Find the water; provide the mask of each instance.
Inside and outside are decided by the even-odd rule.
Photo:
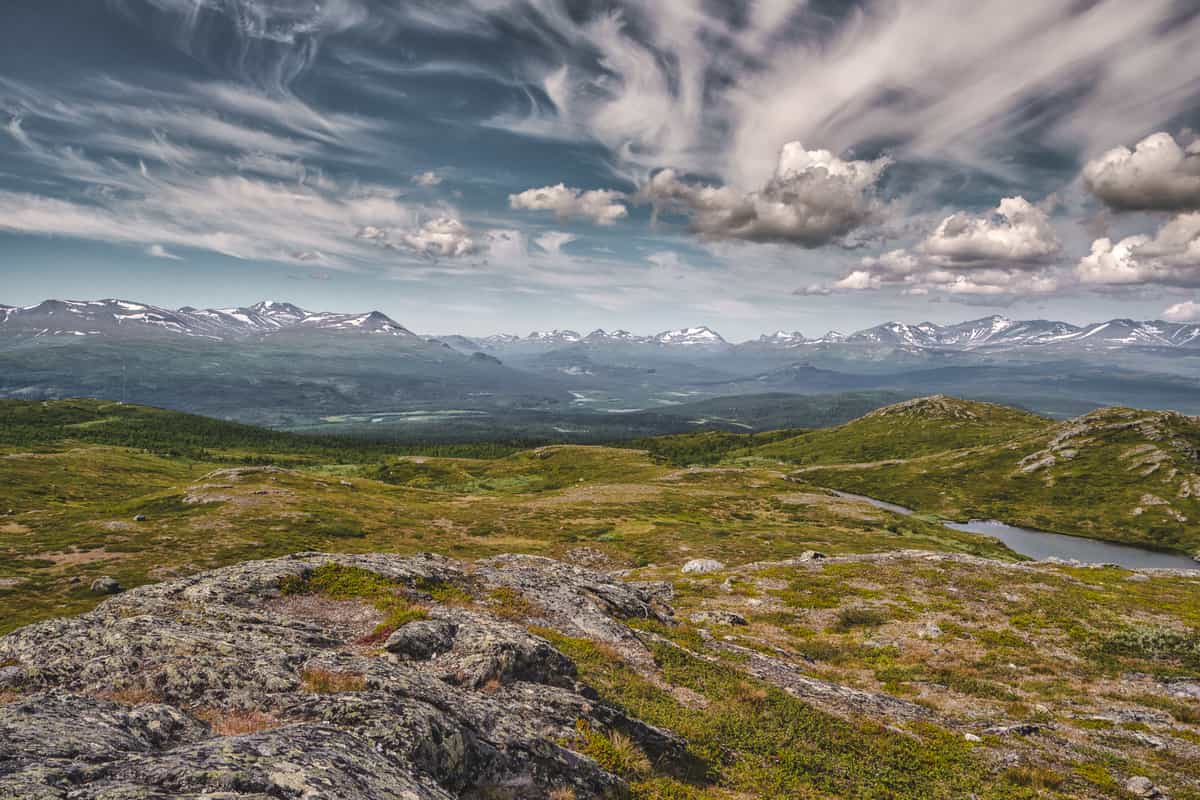
[[[1200,570],[1200,564],[1186,555],[1159,551],[1128,545],[1022,528],[991,520],[973,520],[966,523],[944,522],[944,526],[958,531],[989,536],[998,539],[1015,552],[1040,561],[1051,557],[1095,564],[1113,564],[1127,568],[1156,568]],[[838,496],[868,503],[876,507],[904,515],[912,515],[914,511],[901,506],[860,495],[838,492]]]

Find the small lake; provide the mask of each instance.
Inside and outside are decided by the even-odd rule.
[[[988,536],[999,540],[1015,552],[1037,560],[1059,558],[1094,564],[1113,564],[1127,568],[1154,568],[1200,570],[1200,564],[1186,555],[1159,551],[1128,545],[1022,528],[991,520],[973,520],[967,523],[943,522],[944,526],[958,531]],[[865,502],[882,509],[905,515],[913,515],[913,510],[895,504],[856,494],[836,492],[839,497]]]

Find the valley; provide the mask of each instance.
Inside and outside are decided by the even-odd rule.
[[[467,642],[433,661],[395,657],[342,631],[352,607],[369,631],[396,602],[388,581],[401,580],[405,619],[449,621],[465,632],[487,623],[492,637],[536,636],[562,654],[616,717],[573,711],[586,727],[521,693],[532,679],[497,673],[488,689],[459,687],[456,703],[520,702],[528,719],[554,719],[558,745],[584,753],[638,798],[825,797],[1127,797],[1125,783],[1142,776],[1179,798],[1200,797],[1200,720],[1195,714],[1200,572],[1029,561],[995,539],[947,528],[942,519],[986,514],[1066,532],[1194,552],[1200,544],[1174,514],[1196,519],[1195,496],[1181,489],[1200,479],[1196,419],[1115,408],[1063,423],[1014,409],[936,396],[890,405],[830,428],[742,433],[711,431],[601,446],[389,442],[291,434],[143,407],[92,400],[0,401],[0,615],[5,633],[44,620],[0,641],[5,668],[0,717],[42,687],[59,686],[91,715],[142,714],[160,702],[219,721],[231,681],[266,687],[252,670],[268,670],[279,688],[291,684],[275,658],[294,624],[325,626],[301,662],[364,680],[361,688],[246,689],[256,714],[245,744],[283,735],[315,713],[307,697],[337,701],[320,715],[347,736],[377,736],[359,717],[334,710],[353,697],[388,703],[401,669],[448,668],[445,659],[472,658]],[[107,631],[84,651],[128,646],[152,655],[134,672],[83,671],[72,648],[60,650],[36,677],[29,670],[40,636],[74,636],[73,629]],[[146,636],[159,628],[179,643],[231,635],[222,625],[240,629],[234,650],[202,655],[193,670]],[[644,616],[593,600],[656,588],[655,613]],[[551,770],[585,797],[600,775],[581,764]],[[904,515],[835,492],[858,490],[917,509]],[[1091,496],[1071,479],[1083,469],[1105,494]],[[505,722],[507,748],[520,748],[520,725]],[[300,580],[297,600],[269,588]],[[29,713],[73,715],[39,700]],[[105,603],[107,578],[124,590]],[[668,749],[655,729],[680,738]]]
[[[26,400],[86,397],[137,403],[287,430],[357,436],[401,442],[505,440],[593,443],[702,430],[758,431],[839,423],[900,400],[937,393],[1014,406],[1061,420],[1116,405],[1200,414],[1200,325],[1119,320],[1085,326],[992,317],[949,326],[890,323],[854,333],[808,338],[798,333],[778,333],[735,344],[703,325],[644,336],[625,332],[538,331],[527,336],[419,335],[379,312],[348,314],[307,311],[289,303],[268,300],[245,308],[172,310],[123,300],[47,301],[32,307],[0,307],[0,396]]]

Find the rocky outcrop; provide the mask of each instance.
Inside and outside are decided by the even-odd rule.
[[[0,797],[126,800],[169,797],[272,798],[513,798],[621,796],[625,781],[574,749],[579,728],[628,736],[659,766],[683,761],[685,748],[679,739],[604,704],[578,680],[574,663],[492,599],[500,592],[536,623],[633,651],[641,644],[621,619],[632,617],[670,618],[669,591],[656,584],[634,585],[548,559],[508,556],[467,565],[435,556],[305,554],[249,563],[117,594],[86,615],[36,624],[0,638],[0,771]],[[374,630],[383,614],[359,599],[283,596],[281,588],[330,563],[360,568],[394,583],[397,593],[424,609],[392,632]],[[456,604],[436,602],[429,586],[454,587]]]

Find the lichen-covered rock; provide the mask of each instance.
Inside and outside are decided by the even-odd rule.
[[[574,662],[523,626],[490,613],[486,592],[501,588],[521,594],[543,621],[569,633],[632,647],[640,642],[620,619],[634,617],[671,618],[662,587],[625,584],[601,574],[537,557],[500,557],[471,566],[435,556],[309,554],[243,564],[122,593],[80,617],[41,622],[0,638],[3,685],[18,698],[0,705],[0,797],[106,800],[202,796],[226,798],[541,798],[566,788],[580,798],[617,796],[627,791],[623,780],[571,748],[580,721],[593,730],[619,732],[635,741],[657,764],[685,758],[682,741],[595,700],[595,693],[578,682]],[[383,640],[362,635],[362,622],[380,614],[364,601],[361,614],[346,614],[345,599],[304,602],[281,596],[280,587],[331,563],[368,570],[419,598],[422,586],[452,585],[481,598],[473,607],[450,607],[427,600],[426,617],[401,626]]]
[[[725,565],[721,562],[713,559],[693,559],[684,564],[681,571],[686,574],[704,574],[717,571],[724,569]]]

